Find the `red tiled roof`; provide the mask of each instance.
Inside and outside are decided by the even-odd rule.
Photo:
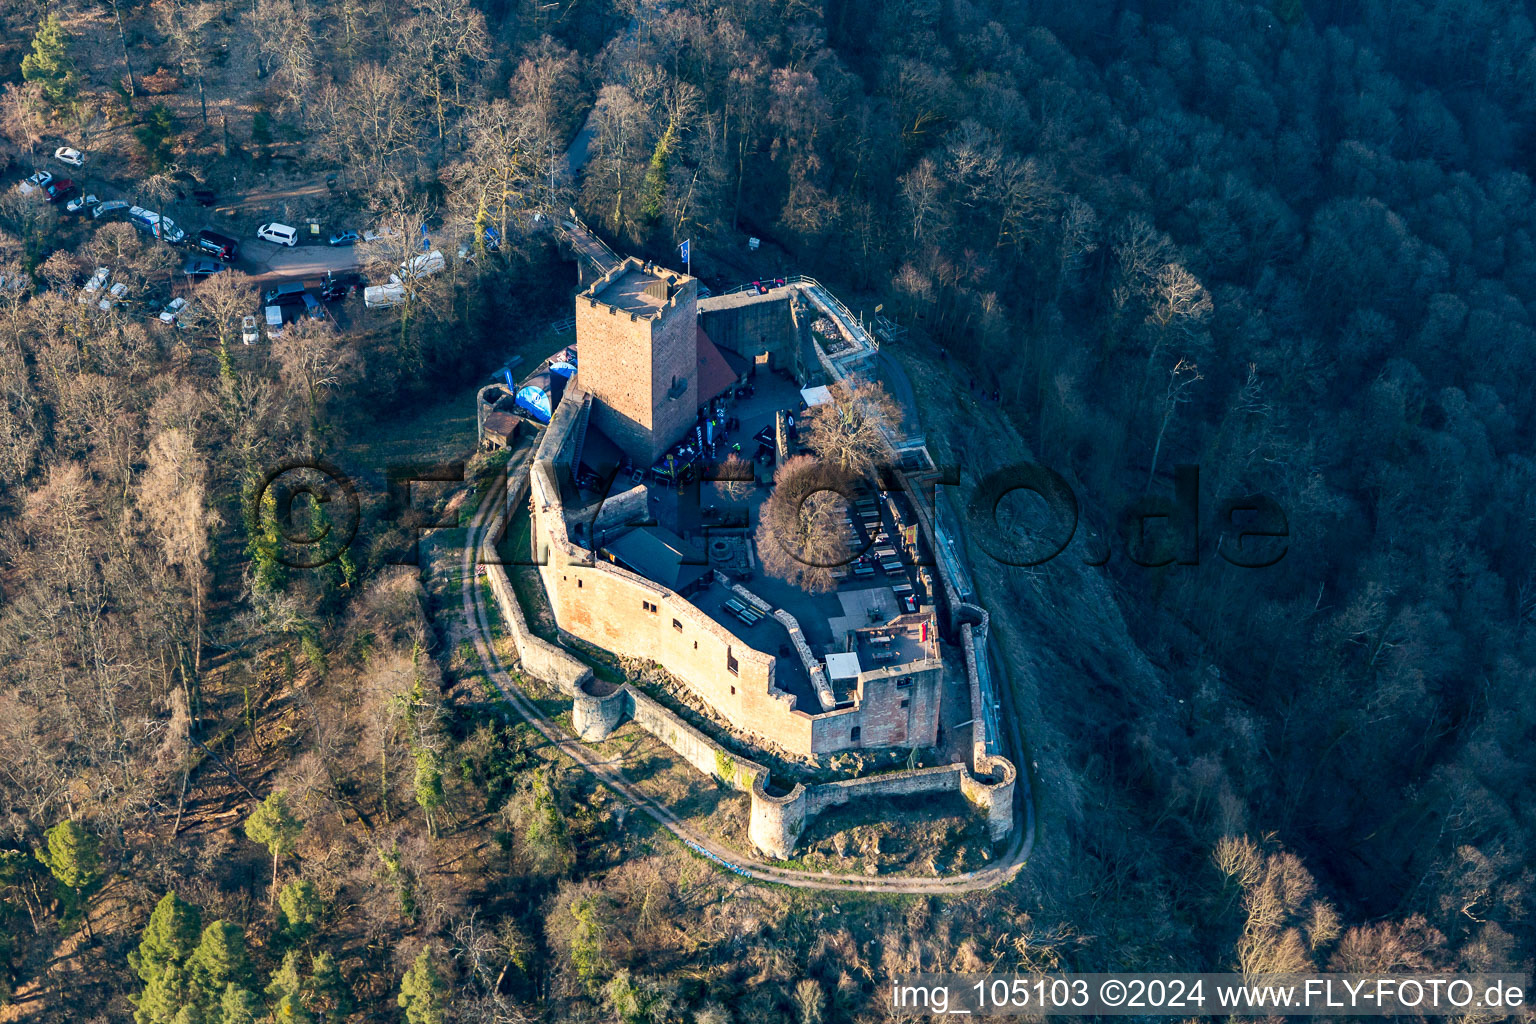
[[[739,375],[700,325],[697,329],[698,387],[698,401],[702,404],[718,396],[735,383]]]

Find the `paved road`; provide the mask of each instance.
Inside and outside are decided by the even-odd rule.
[[[479,660],[489,679],[515,712],[577,764],[697,852],[742,876],[798,888],[822,890],[919,894],[955,894],[989,889],[1011,882],[1032,852],[1034,837],[1033,812],[1022,767],[1017,793],[1024,810],[1022,825],[1016,827],[1002,860],[977,871],[939,877],[892,875],[861,878],[829,872],[804,871],[781,867],[721,845],[695,831],[663,805],[635,788],[611,761],[598,759],[583,743],[567,735],[526,697],[494,648],[477,560],[488,530],[498,523],[500,509],[505,499],[505,487],[492,488],[474,515],[462,555],[462,598],[466,619]]]

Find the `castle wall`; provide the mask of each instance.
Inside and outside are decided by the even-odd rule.
[[[611,494],[604,498],[593,525],[595,546],[600,546],[605,533],[610,530],[621,529],[632,523],[644,521],[649,518],[647,489],[642,483],[624,491]]]
[[[748,358],[767,353],[772,369],[794,372],[798,335],[790,310],[790,290],[777,289],[767,295],[741,293],[698,300],[699,323],[717,346]]]
[[[934,746],[937,741],[943,674],[942,662],[926,662],[922,668],[905,667],[861,675],[859,701],[861,735],[857,747],[913,747]],[[911,680],[906,686],[900,685],[903,680]]]
[[[535,557],[560,630],[621,656],[656,662],[685,684],[736,729],[792,752],[809,753],[814,749],[813,724],[818,720],[794,706],[796,698],[774,688],[775,658],[744,643],[679,594],[613,564],[592,559],[590,552],[569,543],[548,543],[566,537],[562,510],[548,498],[558,495],[549,466],[536,461],[530,475],[536,536],[546,545]]]
[[[506,524],[506,515],[503,511],[487,533],[481,556],[481,563],[502,618],[505,631],[511,638],[519,660],[528,673],[556,685],[565,693],[574,694],[592,675],[590,668],[564,649],[537,636],[529,630],[521,606],[512,591],[507,573],[495,548],[495,541],[501,537]],[[527,493],[524,486],[518,493]]]
[[[1010,833],[1016,772],[1007,759],[991,757],[977,749],[973,774],[957,764],[807,786],[797,784],[785,795],[768,793],[768,773],[760,764],[731,753],[660,704],[627,684],[605,694],[588,667],[566,651],[531,634],[502,566],[496,563],[494,541],[504,529],[505,513],[487,534],[483,562],[495,600],[526,672],[554,683],[573,697],[572,723],[580,739],[592,743],[606,738],[627,716],[682,756],[691,766],[750,796],[748,838],[767,855],[781,859],[790,857],[807,823],[824,810],[854,800],[957,790],[987,817],[990,837],[998,842]],[[666,622],[667,631],[676,632],[668,615],[680,603],[717,632],[734,637],[673,593],[610,565],[580,565],[581,550],[566,542],[560,505],[541,506],[541,501],[558,496],[550,463],[534,462],[524,486],[512,493],[531,496],[536,512],[544,512],[544,543],[534,543],[551,555],[550,563],[541,568],[547,582],[556,574],[566,577],[549,594],[571,593],[570,582],[578,577],[584,583],[576,592],[626,584],[630,595],[655,594],[656,613],[641,608],[640,616]],[[812,749],[829,750],[832,738],[845,738],[850,724],[864,720],[859,708],[811,717],[799,711],[783,712],[787,696],[774,697],[779,719],[804,723],[804,740]],[[764,683],[771,685],[772,657],[750,652],[764,662]],[[632,656],[657,659],[672,669],[672,660],[643,651]],[[731,718],[739,726],[750,732],[743,720]]]
[[[759,777],[752,782],[748,837],[765,854],[780,859],[789,858],[806,826],[820,813],[851,801],[950,792],[958,792],[987,817],[989,839],[995,842],[1006,838],[1012,828],[1012,809],[1015,779],[1012,765],[1002,760],[995,778],[974,778],[961,763],[805,786],[797,783],[786,795],[772,794],[765,787],[766,776]]]

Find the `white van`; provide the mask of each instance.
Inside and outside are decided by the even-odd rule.
[[[172,244],[179,244],[185,240],[185,232],[178,228],[171,219],[144,208],[135,206],[129,209],[128,214],[130,221],[136,227],[145,232]]]
[[[393,276],[389,284],[370,286],[364,290],[364,298],[365,306],[369,308],[381,308],[395,305],[405,302],[406,294],[403,284]]]
[[[298,232],[294,227],[274,222],[261,225],[256,232],[258,238],[280,245],[293,246],[297,244]]]
[[[420,278],[443,270],[446,264],[442,253],[436,249],[431,252],[413,257],[403,262],[400,267],[402,277],[409,278]]]

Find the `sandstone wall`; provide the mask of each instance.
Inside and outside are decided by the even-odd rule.
[[[765,786],[766,775],[752,782],[748,838],[763,852],[779,859],[788,859],[807,825],[823,811],[852,801],[958,791],[987,818],[989,837],[995,842],[1004,839],[1011,832],[1014,782],[1012,766],[1005,761],[997,779],[976,779],[960,763],[806,786],[797,783],[787,794],[771,794]]]
[[[797,330],[791,314],[789,289],[775,289],[767,295],[740,293],[697,300],[699,324],[718,347],[748,358],[767,353],[770,368],[794,373]]]
[[[760,764],[733,754],[651,698],[626,684],[607,693],[585,665],[566,651],[531,634],[501,565],[484,565],[498,606],[527,673],[554,682],[573,697],[573,724],[579,738],[592,743],[607,737],[628,717],[679,754],[694,768],[750,796],[749,838],[763,853],[782,859],[790,857],[807,823],[824,810],[854,800],[933,792],[958,791],[987,816],[991,838],[1001,841],[1011,829],[1015,770],[1004,758],[977,757],[982,777],[975,777],[959,764],[793,788],[788,794],[776,795],[767,790],[768,773]],[[633,587],[633,594],[653,594],[658,612],[640,611],[641,622],[665,621],[667,632],[675,632],[667,612],[678,601],[725,637],[731,635],[677,595],[610,565],[557,564],[555,557],[542,571],[567,577],[553,591],[569,595],[572,574],[579,573],[584,585],[576,592],[624,593],[609,587]],[[856,708],[814,717],[791,711],[785,719],[805,723],[808,746],[827,742],[861,720]],[[554,478],[549,465],[536,463],[517,495],[531,494],[535,503],[551,493]],[[544,529],[564,529],[558,506],[544,510]],[[547,546],[559,557],[569,557],[580,550],[559,541],[565,534],[553,533],[556,542]],[[674,670],[672,663],[647,652],[633,656],[655,658]],[[488,536],[499,537],[502,525],[499,520]],[[494,544],[487,539],[487,551],[494,562]],[[786,703],[790,698],[782,694],[773,700]]]
[[[544,462],[535,462],[530,476],[536,537],[543,543],[540,572],[557,622],[563,631],[618,655],[660,663],[737,729],[794,753],[813,752],[813,717],[795,706],[795,698],[774,686],[775,657],[751,648],[679,594],[611,563],[593,559],[590,551],[569,543],[551,469]]]
[[[576,383],[595,398],[593,421],[642,468],[647,467],[693,423],[697,408],[697,327],[695,307],[696,280],[678,273],[678,291],[656,312],[640,313],[614,307],[594,296],[610,280],[636,269],[640,262],[632,258],[621,263],[575,300],[576,332],[581,351]],[[671,393],[673,381],[683,384],[676,394]]]
[[[524,613],[511,588],[507,573],[495,548],[495,540],[500,538],[506,525],[504,512],[497,519],[489,531],[482,552],[482,568],[488,580],[506,631],[511,638],[524,671],[538,678],[559,686],[564,693],[573,694],[592,676],[591,669],[564,649],[537,636],[528,629]]]

